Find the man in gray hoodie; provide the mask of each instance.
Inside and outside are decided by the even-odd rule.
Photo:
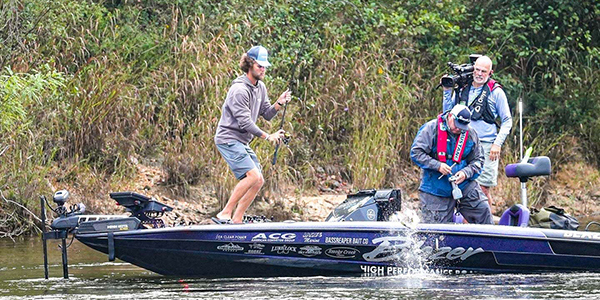
[[[262,81],[265,75],[266,68],[270,66],[267,50],[261,46],[255,46],[242,56],[239,67],[247,74],[240,76],[233,81],[222,108],[222,113],[214,139],[218,149],[239,182],[235,187],[225,207],[213,220],[217,223],[242,223],[243,217],[246,210],[252,202],[264,183],[264,179],[262,175],[262,168],[254,151],[248,147],[249,142],[256,136],[276,144],[280,143],[284,136],[284,130],[269,134],[261,130],[255,123],[260,115],[267,120],[271,120],[284,105],[292,99],[289,91],[283,92],[275,103],[270,103],[265,85]]]

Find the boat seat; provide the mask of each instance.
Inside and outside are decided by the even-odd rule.
[[[549,158],[545,156],[540,156],[531,158],[526,162],[510,164],[505,167],[505,172],[507,177],[517,177],[521,179],[521,182],[526,182],[529,177],[542,176],[546,175],[550,175],[551,171],[551,163]]]
[[[504,212],[500,218],[499,225],[512,226],[527,227],[529,222],[530,212],[528,208],[521,204],[515,204]]]

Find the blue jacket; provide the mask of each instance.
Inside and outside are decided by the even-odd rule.
[[[438,170],[441,164],[437,157],[437,118],[424,124],[419,130],[415,138],[410,151],[411,158],[422,170],[422,178],[419,190],[431,194],[442,197],[452,197],[452,188],[447,176],[443,176],[440,180],[441,173]],[[484,155],[479,143],[477,133],[469,126],[468,137],[462,159],[460,164],[455,165],[452,169],[452,174],[456,174],[460,170],[464,171],[467,179],[458,186],[462,189],[470,182],[478,177],[481,171],[484,160]],[[454,163],[451,158],[453,154],[458,136],[448,131],[447,156],[447,160],[446,164],[450,166]]]

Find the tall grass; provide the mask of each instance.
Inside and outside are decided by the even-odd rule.
[[[475,25],[479,11],[466,1],[333,1],[329,0],[243,1],[141,1],[9,0],[2,3],[0,39],[1,94],[0,111],[0,187],[7,198],[31,207],[37,195],[65,185],[76,185],[86,196],[103,198],[113,183],[126,182],[136,173],[133,161],[156,160],[166,173],[166,186],[182,196],[189,196],[191,187],[202,186],[224,202],[236,182],[214,146],[213,137],[225,96],[232,80],[241,73],[237,66],[241,54],[253,45],[260,44],[269,48],[272,65],[265,79],[272,102],[292,81],[297,87],[283,127],[294,136],[289,146],[282,148],[276,166],[270,163],[274,147],[258,139],[252,144],[263,164],[267,182],[260,197],[277,198],[284,185],[294,184],[299,192],[316,187],[315,174],[319,167],[338,173],[359,188],[391,186],[416,187],[416,169],[409,158],[410,145],[419,126],[441,112],[441,91],[433,90],[445,69],[445,61],[464,62],[469,52],[491,53],[499,62],[496,75],[505,85],[512,108],[520,95],[526,99],[525,143],[534,147],[536,154],[548,154],[559,164],[570,161],[569,151],[581,152],[588,161],[598,163],[600,146],[597,98],[600,92],[597,41],[564,52],[553,45],[535,44],[514,15],[491,12],[499,20],[485,26]],[[503,162],[513,162],[519,157],[515,129],[504,147]],[[270,122],[258,121],[261,128],[272,133],[282,121],[278,118]],[[509,22],[515,33],[511,34],[499,30]],[[517,14],[528,14],[531,8],[518,6]],[[495,39],[508,39],[511,45],[495,43]],[[544,56],[553,63],[544,65]]]

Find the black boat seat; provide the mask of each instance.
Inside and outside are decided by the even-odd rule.
[[[529,222],[530,212],[528,208],[521,204],[515,204],[504,212],[501,217],[499,221],[499,225],[512,226],[527,227]]]
[[[510,164],[505,167],[505,172],[507,177],[516,177],[520,178],[523,183],[530,177],[550,175],[551,171],[551,163],[549,158],[545,156],[540,156],[531,158],[525,163],[518,163]]]

